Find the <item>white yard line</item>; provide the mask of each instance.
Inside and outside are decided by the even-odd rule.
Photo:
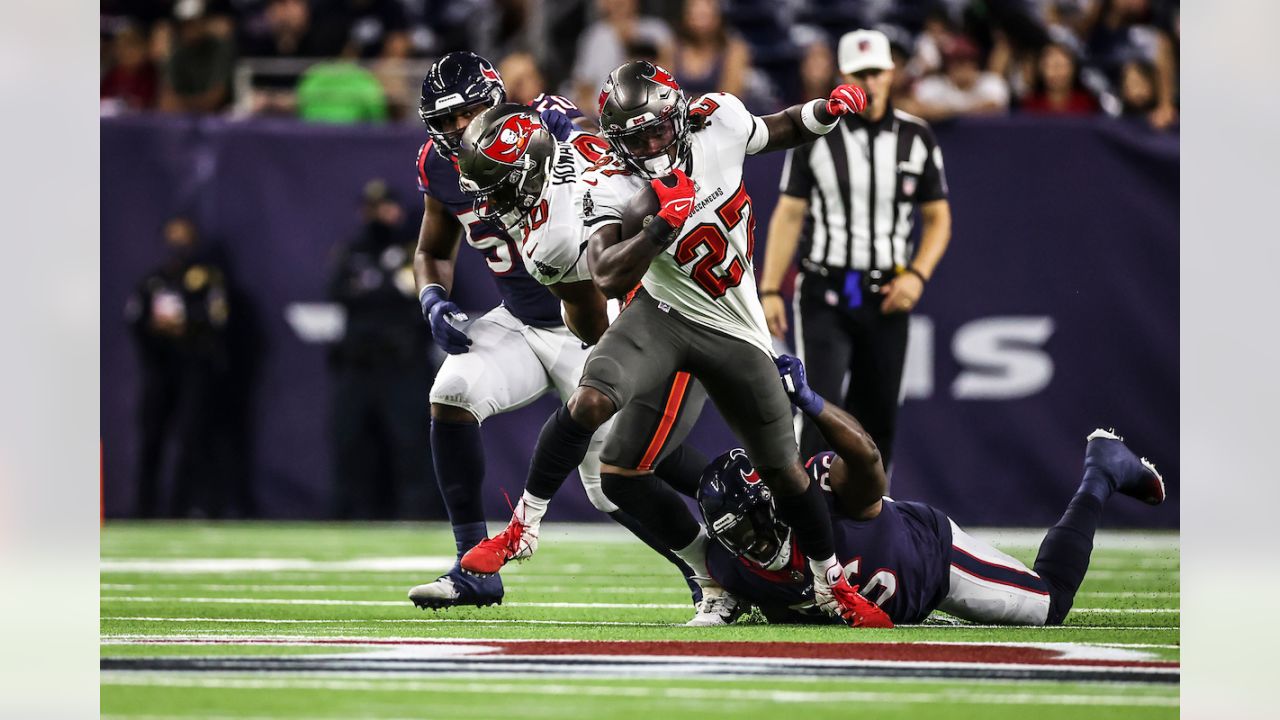
[[[276,584],[269,582],[254,584],[181,583],[102,583],[99,588],[104,591],[167,590],[193,590],[227,592],[271,591],[294,592],[395,592],[401,595],[407,592],[409,583],[307,584]],[[671,594],[687,597],[691,594],[687,587],[671,587],[674,581],[667,586],[650,588],[630,587],[606,588],[587,586],[541,586],[525,589],[542,593],[574,593],[586,595],[611,594],[626,595]]]
[[[344,606],[410,607],[409,600],[358,600],[315,598],[249,598],[183,597],[119,596],[102,596],[101,601],[155,603],[167,603],[171,602],[186,603],[239,604]],[[512,607],[581,609],[692,609],[692,603],[588,603],[566,602],[504,602],[503,606]]]
[[[958,703],[988,705],[1057,705],[1178,707],[1177,696],[1155,695],[1065,693],[1045,694],[1024,693],[1004,694],[951,689],[928,692],[817,691],[611,686],[592,684],[525,683],[514,685],[483,682],[435,681],[395,679],[375,680],[300,677],[280,678],[218,677],[105,671],[101,675],[102,685],[115,685],[256,690],[296,689],[433,693],[452,693],[490,695],[501,694],[527,696],[580,696],[679,699],[722,702],[835,703]]]
[[[266,557],[210,558],[107,558],[100,561],[100,571],[104,573],[119,572],[146,573],[171,573],[175,574],[304,571],[341,572],[445,572],[456,562],[454,556],[408,556],[404,557],[375,557],[336,561],[324,561],[299,558]]]

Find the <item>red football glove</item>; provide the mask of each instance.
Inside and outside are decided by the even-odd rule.
[[[866,92],[860,87],[849,84],[842,84],[835,88],[831,93],[827,102],[827,112],[833,116],[839,116],[849,113],[858,113],[865,109],[867,102]]]
[[[850,608],[841,612],[840,617],[848,626],[858,628],[893,628],[894,624],[888,615],[878,606],[857,592],[859,586],[855,585],[851,586],[843,577],[841,581],[832,586],[832,591],[844,600],[844,604]]]
[[[695,187],[692,181],[681,169],[676,169],[667,177],[654,179],[650,183],[656,194],[660,209],[657,216],[663,219],[673,228],[677,229],[681,227],[691,214],[694,204]]]

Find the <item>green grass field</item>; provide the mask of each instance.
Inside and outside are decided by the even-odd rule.
[[[940,648],[965,662],[968,653],[989,650],[1046,653],[1108,664],[1169,665],[1179,660],[1179,558],[1177,534],[1102,533],[1073,614],[1061,628],[988,628],[948,622],[889,630],[772,626],[748,618],[729,628],[697,629],[680,626],[693,614],[687,590],[673,568],[617,527],[545,525],[537,558],[503,572],[507,595],[501,607],[419,611],[404,597],[409,586],[433,579],[452,562],[452,540],[446,525],[174,524],[110,523],[102,531],[101,617],[103,717],[368,718],[642,718],[650,720],[703,717],[845,717],[858,710],[890,718],[1169,718],[1178,716],[1177,682],[1144,682],[959,679],[809,674],[809,655],[863,651]],[[689,653],[689,642],[723,657],[727,643],[742,642],[872,643],[864,646],[807,646],[788,661],[788,673],[743,677],[748,662]],[[652,654],[632,665],[604,655],[575,660],[542,640],[640,641],[624,647],[684,647],[669,664],[656,664]],[[1034,556],[1040,533],[976,533],[1028,563]],[[465,662],[467,655],[500,647],[521,657],[482,670]],[[535,647],[548,656],[523,656]]]

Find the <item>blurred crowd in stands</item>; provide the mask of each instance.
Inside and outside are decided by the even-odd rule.
[[[452,50],[471,49],[496,61],[514,98],[526,101],[545,89],[567,95],[589,108],[606,73],[629,58],[647,58],[671,69],[691,95],[720,90],[740,95],[757,112],[772,111],[799,100],[826,95],[837,78],[833,52],[841,34],[857,28],[876,28],[891,37],[897,68],[893,101],[897,106],[936,122],[953,116],[1017,112],[1064,115],[1103,114],[1141,120],[1156,128],[1169,128],[1178,118],[1179,0],[101,0],[103,114],[152,109],[172,112],[288,115],[333,122],[412,120],[420,79],[431,59]]]

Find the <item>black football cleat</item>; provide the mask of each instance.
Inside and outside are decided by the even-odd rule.
[[[471,606],[482,607],[501,604],[505,592],[499,575],[480,577],[464,572],[456,566],[433,582],[416,586],[409,591],[408,597],[418,608],[435,610],[460,606]]]
[[[1162,477],[1151,462],[1134,454],[1124,443],[1122,438],[1112,430],[1097,429],[1087,436],[1085,468],[1094,467],[1104,472],[1117,492],[1137,499],[1149,505],[1158,505],[1166,499],[1166,491]]]

